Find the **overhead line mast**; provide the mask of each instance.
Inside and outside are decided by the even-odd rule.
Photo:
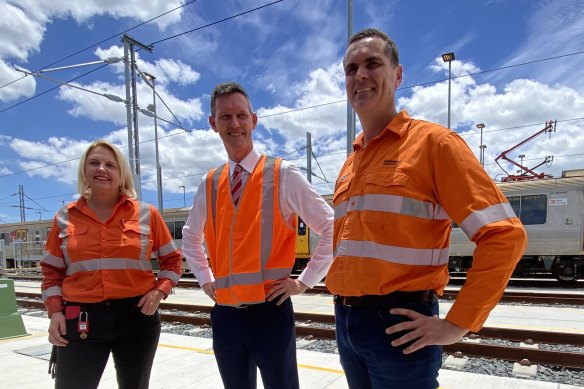
[[[130,168],[131,169],[136,193],[138,199],[142,198],[141,187],[140,163],[139,150],[138,119],[138,109],[136,87],[136,73],[135,50],[135,46],[152,54],[153,46],[140,43],[125,33],[121,39],[124,44],[124,55],[125,73],[126,95],[127,118],[128,136],[128,153]]]

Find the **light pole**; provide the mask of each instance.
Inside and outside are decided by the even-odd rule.
[[[524,156],[526,155],[523,154],[519,155],[521,167],[520,174],[521,176],[523,173],[523,159],[526,157]]]
[[[182,185],[178,187],[183,189],[183,207],[186,207],[186,190],[184,185]]]
[[[163,206],[161,174],[161,167],[159,161],[159,151],[158,144],[157,123],[156,99],[155,82],[155,77],[147,72],[142,72],[145,82],[152,88],[153,94],[153,104],[149,104],[147,107],[147,110],[153,113],[154,124],[155,146],[155,160],[157,183],[158,208],[161,215],[163,214]]]
[[[484,149],[487,146],[483,145],[483,130],[485,127],[484,123],[480,123],[475,125],[479,130],[480,128],[480,146],[479,144],[480,152],[480,162],[483,167],[484,167]]]
[[[450,117],[451,95],[451,63],[454,59],[455,61],[455,56],[453,52],[448,53],[442,54],[442,58],[444,62],[448,62],[449,67],[448,78],[448,128],[450,128]]]

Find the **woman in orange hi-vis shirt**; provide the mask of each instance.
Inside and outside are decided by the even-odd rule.
[[[55,216],[46,244],[47,254],[41,262],[43,272],[42,295],[50,317],[49,340],[54,346],[51,360],[56,388],[97,388],[110,354],[114,357],[119,388],[148,388],[151,369],[160,334],[159,304],[170,292],[181,276],[181,255],[170,234],[162,217],[154,207],[137,200],[128,163],[118,149],[107,141],[99,140],[92,143],[81,158],[78,173],[78,191],[82,197],[59,210]],[[151,256],[154,251],[161,265],[157,277],[152,271]]]

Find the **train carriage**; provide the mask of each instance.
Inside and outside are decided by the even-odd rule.
[[[508,199],[513,209],[524,225],[528,236],[528,245],[525,253],[515,270],[515,275],[526,276],[542,273],[552,273],[558,280],[571,281],[584,277],[584,175],[571,176],[582,171],[565,171],[562,177],[523,181],[511,181],[497,184]],[[472,264],[472,253],[475,246],[458,227],[454,226],[451,234],[449,270],[454,271],[466,271]]]

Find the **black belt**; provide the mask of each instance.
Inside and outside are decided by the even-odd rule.
[[[412,292],[397,291],[384,295],[345,296],[335,295],[334,299],[336,304],[358,308],[371,308],[394,305],[402,303],[427,302],[437,301],[437,294],[432,290],[423,290],[421,291],[410,291]]]

